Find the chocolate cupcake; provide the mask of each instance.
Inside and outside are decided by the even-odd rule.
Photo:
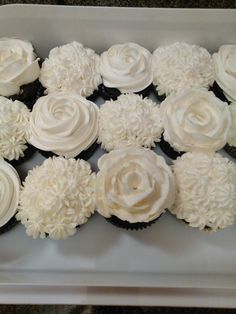
[[[40,73],[39,60],[35,55],[32,44],[30,42],[17,39],[9,38],[1,38],[0,41],[0,95],[11,98],[15,100],[23,101],[31,109],[35,101],[41,91],[40,84],[38,80],[39,74]]]
[[[176,181],[177,190],[175,203],[170,209],[171,213],[175,215],[178,219],[183,220],[190,226],[201,230],[216,231],[227,227],[235,223],[236,213],[236,166],[233,162],[219,154],[186,153],[175,161],[173,168]]]
[[[229,108],[227,104],[216,97],[213,93],[203,89],[189,89],[169,96],[161,103],[160,110],[161,118],[164,130],[163,138],[160,144],[162,150],[170,157],[178,157],[178,153],[193,151],[209,152],[214,152],[224,147],[227,141],[231,123],[231,118]],[[168,149],[166,149],[164,141],[169,143],[176,153],[176,155],[170,155]]]
[[[100,92],[102,96],[106,101],[111,99],[116,100],[119,95],[126,93],[136,93],[141,95],[144,97],[148,96],[152,90],[152,58],[151,54],[146,48],[134,43],[126,43],[122,44],[117,44],[112,46],[106,51],[101,54],[101,63],[100,67],[103,84],[99,86]]]
[[[20,183],[20,179],[16,171],[10,164],[6,162],[2,159],[0,159],[0,234],[7,232],[15,226],[17,222],[15,216],[17,209],[19,201]]]
[[[98,134],[98,108],[96,104],[74,92],[55,92],[43,97],[39,98],[35,105],[30,115],[29,134],[29,143],[40,150],[39,151],[47,157],[53,154],[63,156],[67,158],[80,158],[83,152],[83,159],[88,159],[94,151],[96,147],[96,142]]]
[[[60,157],[53,157],[44,161],[42,165],[36,167],[28,173],[22,188],[20,195],[20,203],[19,210],[16,217],[26,228],[26,234],[35,238],[40,237],[42,238],[49,237],[56,240],[65,239],[75,234],[78,227],[86,223],[95,210],[95,180],[96,176],[91,171],[89,163],[83,160],[67,159]]]
[[[41,68],[39,80],[46,89],[45,93],[47,94],[57,92],[74,92],[93,101],[97,95],[98,85],[102,82],[100,74],[100,58],[91,48],[86,48],[80,43],[74,41],[74,42],[54,48],[50,51],[49,56],[43,63]]]
[[[98,165],[99,171],[97,175],[96,188],[96,203],[98,212],[111,223],[124,229],[137,230],[145,228],[155,222],[167,208],[171,206],[174,201],[175,195],[175,183],[173,175],[170,168],[162,157],[157,155],[152,151],[148,149],[136,148],[126,148],[124,149],[118,149],[114,150],[108,154],[103,155],[98,161]]]
[[[153,73],[153,84],[155,88],[155,94],[160,101],[163,101],[165,97],[173,93],[180,92],[189,88],[208,88],[214,83],[214,67],[212,57],[206,49],[199,46],[189,44],[182,42],[178,42],[171,45],[163,47],[159,47],[154,51],[152,63]]]
[[[229,108],[231,115],[231,124],[228,138],[227,143],[224,148],[227,153],[232,157],[236,159],[236,102],[229,104]]]
[[[162,127],[160,119],[159,106],[151,100],[135,94],[128,94],[124,95],[120,95],[116,101],[107,101],[100,107],[99,114],[99,128],[98,141],[105,150],[110,151],[114,149],[127,146],[134,147],[140,147],[151,148],[156,146],[156,144],[160,139],[162,131]]]

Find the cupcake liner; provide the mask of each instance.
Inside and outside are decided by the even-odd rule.
[[[221,100],[228,103],[229,105],[230,103],[230,102],[226,97],[223,92],[223,91],[219,85],[218,85],[215,81],[213,85],[210,89],[215,95],[217,97]]]
[[[166,99],[166,95],[165,94],[163,95],[159,95],[155,85],[153,85],[153,92],[158,101],[161,102],[165,100]]]
[[[163,136],[163,134],[159,143],[159,145],[162,151],[170,158],[174,160],[176,160],[176,159],[184,154],[184,152],[178,152],[173,149],[169,143],[164,140]]]
[[[224,149],[229,155],[235,159],[236,159],[236,147],[232,146],[231,146],[228,144],[227,143],[224,147]]]
[[[15,217],[12,217],[4,226],[0,227],[0,235],[5,233],[9,231],[13,228],[19,223],[16,219]]]
[[[96,90],[93,92],[94,93],[89,96],[85,98],[90,101],[95,102],[95,101],[99,96],[99,92],[100,91]]]
[[[18,160],[11,160],[11,161],[7,159],[4,159],[9,163],[14,167],[18,166],[26,161],[32,157],[36,150],[32,145],[28,144],[27,143],[27,148],[24,152],[24,156],[19,158]]]
[[[135,223],[131,223],[127,221],[124,221],[120,219],[115,216],[111,216],[110,218],[105,218],[108,222],[117,227],[128,230],[132,230],[138,231],[136,230],[141,230],[145,229],[153,224],[160,218],[162,214],[159,217],[149,222],[145,223],[146,222]]]

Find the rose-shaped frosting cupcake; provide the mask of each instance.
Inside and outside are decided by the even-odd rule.
[[[127,43],[123,44],[119,44],[111,46],[108,50],[102,53],[101,58],[101,66],[100,66],[103,83],[106,87],[119,89],[121,93],[129,93],[142,91],[152,83],[152,73],[151,68],[152,60],[151,53],[146,49],[137,44],[133,43]]]
[[[162,157],[157,155],[152,150],[137,148],[127,148],[112,151],[108,154],[102,156],[98,161],[99,171],[97,175],[96,190],[96,197],[97,209],[100,214],[107,218],[114,216],[121,220],[133,223],[142,222],[147,223],[156,219],[168,208],[172,205],[175,197],[175,182],[170,168]]]
[[[236,147],[236,102],[230,104],[229,108],[231,115],[231,126],[229,132],[228,141],[227,141],[230,146],[232,146]]]
[[[30,115],[29,142],[34,146],[44,151],[50,151],[58,155],[64,156],[68,158],[75,157],[88,148],[96,141],[98,133],[98,107],[94,103],[89,101],[76,93],[53,93],[38,99]]]
[[[46,93],[59,92],[59,91],[63,92],[74,91],[85,97],[91,96],[101,82],[100,69],[100,58],[92,49],[86,48],[80,43],[74,41],[74,42],[55,48],[50,51],[49,56],[43,63],[39,78],[41,83],[46,89]]]
[[[4,161],[5,160],[0,159],[0,228],[4,228],[4,225],[6,228],[6,224],[10,223],[10,220],[14,217],[17,210],[19,200],[20,184],[20,180],[18,175],[16,171],[11,165]]]
[[[213,84],[214,80],[214,68],[212,58],[206,49],[195,45],[190,45],[186,43],[178,42],[165,47],[160,47],[155,50],[153,54],[153,81],[159,95],[168,95],[173,92],[177,92],[187,88],[200,88],[204,87],[207,88]]]
[[[223,90],[224,94],[229,101],[236,101],[236,45],[224,45],[219,48],[219,50],[217,53],[213,54],[213,58],[215,69],[215,79],[217,83],[220,87]]]
[[[205,229],[209,229],[214,231],[225,228],[231,225],[235,222],[236,214],[236,165],[232,162],[218,154],[186,153],[175,161],[173,168],[176,180],[177,191],[176,200],[173,206],[170,210],[178,218],[186,221],[191,227],[195,227],[201,230]]]
[[[155,147],[155,142],[159,142],[162,131],[162,127],[160,119],[159,107],[149,99],[135,94],[129,94],[125,95],[120,95],[116,101],[107,101],[100,107],[99,114],[99,131],[98,142],[108,151],[126,146],[140,147],[141,146],[148,148]]]
[[[76,227],[86,223],[95,209],[95,182],[96,176],[91,171],[89,163],[83,160],[65,159],[62,157],[54,157],[45,160],[41,166],[37,166],[28,173],[20,193],[20,203],[19,210],[16,217],[26,228],[26,234],[35,238],[39,237],[44,238],[48,235],[51,238],[57,240],[66,238],[76,233]]]
[[[231,123],[231,116],[227,104],[215,97],[213,93],[205,90],[191,89],[177,94],[170,95],[162,102],[160,110],[164,131],[164,139],[174,148],[178,151],[216,151],[222,148],[226,144]]]
[[[34,81],[38,78],[40,70],[38,63],[38,59],[35,58],[35,56],[32,45],[29,42],[17,39],[5,38],[1,38],[0,41],[0,95],[5,96],[9,96],[17,94],[20,92],[20,86],[30,83]]]

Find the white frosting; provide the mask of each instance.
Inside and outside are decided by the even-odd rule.
[[[107,218],[113,215],[122,220],[129,221],[130,223],[143,222],[149,222],[157,218],[168,208],[172,205],[175,197],[175,184],[173,175],[170,168],[162,157],[157,155],[152,151],[147,149],[133,148],[124,148],[126,149],[115,150],[102,156],[98,161],[98,166],[100,170],[97,175],[96,190],[96,197],[97,209],[100,214]]]
[[[231,125],[228,138],[228,143],[231,147],[232,146],[236,147],[236,102],[230,104],[229,108],[231,115]]]
[[[52,49],[49,54],[49,57],[43,62],[39,79],[43,86],[46,87],[46,93],[50,93],[60,91],[64,92],[71,91],[76,92],[85,97],[89,96],[97,89],[99,84],[102,82],[100,74],[100,58],[92,49],[86,48],[80,43],[74,41],[74,42]]]
[[[182,219],[189,223],[190,226],[198,228],[202,230],[207,227],[215,231],[231,225],[235,222],[236,208],[236,165],[228,159],[223,157],[219,154],[214,154],[210,155],[197,153],[186,153],[176,160],[173,167],[174,173],[176,178],[177,192],[176,200],[174,205],[171,209],[171,212],[177,216],[177,218]]]
[[[17,39],[5,38],[0,38],[0,95],[5,96],[9,96],[20,93],[20,86],[30,83],[34,81],[38,78],[40,70],[38,63],[38,59],[36,59],[33,50],[31,43]]]
[[[215,79],[217,83],[222,89],[227,99],[231,101],[236,101],[236,45],[224,45],[219,48],[219,49],[218,53],[213,54],[213,58],[215,69]]]
[[[124,44],[119,44],[111,46],[108,50],[102,53],[101,58],[101,66],[100,66],[103,83],[106,87],[115,88],[119,89],[123,93],[138,92],[143,90],[147,87],[152,83],[152,69],[151,71],[152,60],[151,53],[146,49],[134,43],[126,43]]]
[[[4,226],[15,214],[16,212],[19,200],[20,182],[19,176],[18,175],[16,171],[11,165],[4,161],[5,160],[0,159],[0,227]]]
[[[94,103],[89,101],[78,94],[72,92],[70,93],[62,93],[58,92],[39,98],[34,106],[30,116],[30,124],[29,137],[28,141],[33,145],[38,148],[45,151],[51,151],[56,154],[64,156],[68,158],[75,157],[88,148],[96,141],[98,134],[98,107]]]
[[[0,96],[0,157],[10,160],[18,160],[19,158],[24,156],[24,152],[27,148],[27,143],[26,139],[30,113],[28,109],[22,102],[10,100],[4,97]]]
[[[131,146],[135,147],[142,146],[150,148],[155,146],[155,142],[159,141],[162,131],[162,126],[160,120],[160,115],[158,106],[149,99],[135,94],[129,94],[125,95],[121,95],[116,101],[107,101],[100,107],[99,116],[99,131],[98,142],[102,144],[102,147],[108,151],[125,146]]]
[[[164,130],[164,139],[178,151],[216,151],[222,148],[227,142],[231,120],[230,112],[227,104],[215,97],[213,93],[202,89],[190,89],[179,93],[170,95],[162,102],[160,110]]]
[[[168,94],[182,90],[186,88],[195,88],[208,87],[214,83],[214,68],[211,56],[206,49],[195,45],[190,45],[186,43],[178,43],[178,42],[169,46],[157,48],[153,54],[153,82],[156,86],[159,95]]]
[[[83,160],[65,159],[62,157],[54,157],[45,160],[41,166],[36,166],[33,170],[29,171],[28,175],[25,180],[20,196],[20,202],[19,211],[16,216],[26,228],[26,232],[29,236],[45,238],[46,235],[55,240],[64,239],[76,233],[76,226],[84,224],[95,210],[95,183],[96,175],[92,173],[89,163]]]

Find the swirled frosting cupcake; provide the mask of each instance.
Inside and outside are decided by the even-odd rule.
[[[100,67],[103,83],[101,90],[104,98],[108,100],[112,98],[114,100],[122,93],[139,93],[146,97],[150,92],[150,86],[152,82],[152,57],[149,51],[140,45],[129,42],[131,43],[117,44],[112,46],[106,51],[101,54],[101,63]]]
[[[61,92],[75,92],[85,97],[91,96],[98,87],[101,82],[100,69],[100,58],[92,49],[86,48],[80,43],[74,41],[74,42],[54,48],[49,52],[49,57],[43,62],[39,80],[46,89],[46,93]]]
[[[4,233],[13,227],[16,223],[15,216],[17,209],[19,200],[20,184],[20,180],[18,175],[16,171],[10,164],[6,162],[2,159],[0,159],[0,234]]]
[[[227,227],[234,224],[236,215],[236,165],[232,162],[218,154],[186,153],[175,161],[173,168],[176,180],[177,190],[176,199],[174,204],[170,210],[177,218],[185,221],[192,227],[198,228],[201,230],[209,230],[216,231]]]
[[[52,93],[46,96],[39,98],[35,105],[30,115],[29,136],[29,142],[34,146],[42,151],[53,152],[54,154],[63,156],[67,158],[77,157],[81,153],[87,150],[96,141],[98,134],[98,108],[95,104],[76,93],[71,92],[59,93]]]
[[[135,94],[127,94],[125,95],[120,95],[116,101],[107,101],[100,107],[99,114],[99,131],[98,142],[102,144],[102,147],[109,151],[114,150],[112,149],[128,146],[138,147],[142,146],[148,148],[155,147],[155,142],[159,142],[162,131],[162,126],[160,120],[160,115],[158,106],[149,99]]]
[[[153,54],[153,84],[156,86],[157,96],[168,95],[171,93],[181,91],[187,88],[207,88],[213,84],[214,80],[214,67],[211,55],[210,55],[206,49],[202,47],[181,42],[178,42],[165,47],[160,47],[155,50]]]
[[[96,175],[91,172],[90,164],[83,160],[67,159],[60,157],[54,157],[45,160],[41,166],[37,166],[32,170],[28,174],[23,185],[20,195],[20,201],[19,210],[16,217],[26,228],[26,234],[35,238],[39,237],[44,238],[48,236],[53,239],[57,240],[64,239],[75,234],[77,227],[87,222],[89,218],[94,211],[95,207],[95,195],[94,197]]]
[[[231,124],[228,137],[227,143],[225,147],[224,148],[230,156],[236,159],[236,102],[229,104],[229,108],[231,115]]]
[[[236,101],[236,45],[224,45],[219,48],[218,52],[213,54],[213,58],[215,69],[215,80],[217,84],[213,89],[218,97],[222,98],[222,93],[218,93],[217,87],[221,88],[223,92],[223,97],[225,96],[228,101]]]
[[[137,148],[126,148],[124,149],[118,149],[102,156],[98,161],[98,165],[99,171],[97,175],[96,188],[96,199],[97,209],[100,214],[106,218],[114,225],[127,229],[141,229],[148,226],[161,216],[160,215],[173,204],[175,196],[175,183],[173,175],[170,168],[162,157],[157,155],[152,150]]]
[[[214,152],[222,148],[226,144],[231,124],[231,117],[228,105],[220,100],[211,92],[201,89],[189,89],[176,94],[173,94],[167,97],[161,104],[160,110],[162,123],[164,128],[164,140],[168,142],[176,151],[188,152],[189,151],[200,151],[205,152],[209,151]],[[164,148],[161,143],[161,147],[164,151]]]

